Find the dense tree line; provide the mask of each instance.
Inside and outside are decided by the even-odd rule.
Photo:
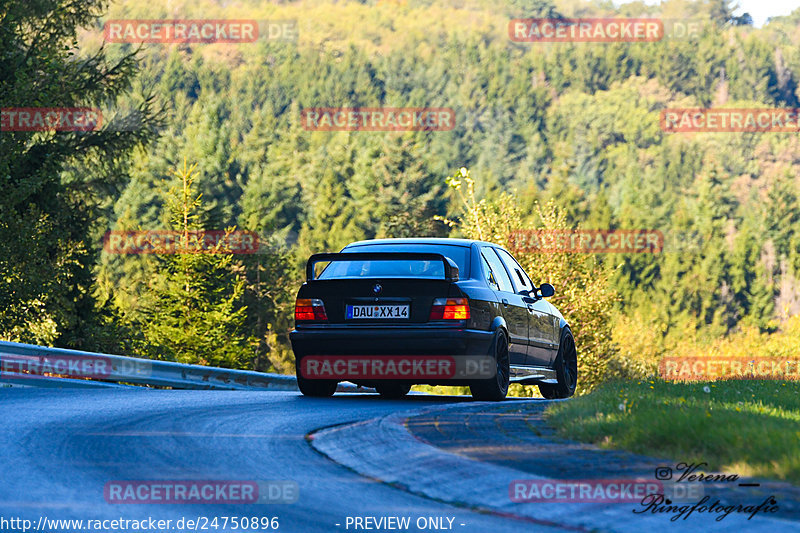
[[[22,2],[11,2],[0,20],[2,31],[18,39],[1,45],[2,72],[24,74],[0,81],[0,100],[19,106],[93,101],[113,109],[140,110],[143,128],[119,135],[108,129],[101,144],[85,146],[91,137],[60,134],[35,142],[26,134],[2,134],[4,190],[39,191],[36,202],[21,196],[5,195],[0,238],[0,320],[9,338],[174,358],[182,335],[197,335],[177,322],[167,331],[147,330],[154,293],[178,306],[172,259],[101,253],[100,238],[105,231],[170,227],[168,192],[183,161],[197,164],[196,188],[203,200],[197,223],[207,229],[237,228],[257,232],[264,243],[260,254],[232,257],[222,266],[231,291],[213,303],[233,317],[239,352],[216,360],[226,365],[289,369],[286,335],[302,263],[311,252],[334,251],[352,240],[386,236],[459,234],[433,215],[455,216],[461,207],[444,179],[462,166],[469,167],[477,195],[496,203],[510,193],[528,222],[537,219],[535,203],[555,202],[570,227],[660,230],[667,240],[662,254],[601,255],[595,259],[618,299],[614,313],[619,328],[640,331],[654,339],[682,338],[713,339],[746,327],[773,332],[787,316],[800,313],[800,199],[800,140],[790,133],[665,133],[659,126],[659,112],[668,107],[793,107],[799,104],[800,54],[797,40],[800,11],[758,30],[732,15],[728,1],[671,1],[657,7],[634,3],[615,9],[607,4],[512,0],[501,10],[492,2],[306,2],[275,5],[249,1],[234,8],[209,0],[184,7],[188,18],[292,18],[300,20],[300,41],[228,45],[105,45],[103,60],[121,65],[103,72],[120,80],[95,83],[94,93],[78,94],[68,85],[32,103],[23,89],[36,86],[16,55],[31,49],[58,73],[58,84],[80,60],[100,70],[92,51],[99,45],[103,18],[167,17],[128,0],[113,5],[101,18],[102,1],[79,9],[57,42],[78,53],[79,60],[41,44],[13,21],[44,19],[49,8],[74,4],[52,0],[40,12],[18,13]],[[646,43],[513,43],[507,35],[509,17],[612,15],[702,19],[702,31],[690,38]],[[388,133],[306,131],[300,121],[301,109],[322,106],[450,107],[456,112],[456,127],[449,131]],[[17,156],[26,144],[60,155],[47,159]],[[24,184],[45,172],[47,188]],[[79,45],[70,43],[75,26],[84,26]],[[151,137],[154,141],[127,156],[125,151]],[[49,161],[44,171],[24,161]],[[109,150],[114,156],[93,155],[97,147]],[[133,52],[140,72],[132,78]],[[160,107],[157,117],[142,102]]]

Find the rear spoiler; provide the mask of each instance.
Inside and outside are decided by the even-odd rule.
[[[456,263],[450,258],[438,253],[410,252],[355,252],[351,253],[325,253],[313,254],[309,259],[306,265],[306,276],[308,281],[314,280],[314,268],[316,263],[321,262],[326,262],[360,260],[365,261],[388,260],[417,260],[440,261],[444,264],[445,280],[454,282],[459,280],[459,269]]]

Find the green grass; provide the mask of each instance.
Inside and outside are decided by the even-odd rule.
[[[712,383],[677,383],[658,381],[625,382],[606,384],[590,394],[553,405],[546,412],[547,421],[555,427],[560,437],[593,443],[605,448],[623,449],[642,454],[673,459],[677,462],[709,463],[706,469],[744,476],[760,476],[800,484],[800,384],[793,382],[751,380],[747,381],[719,381]]]

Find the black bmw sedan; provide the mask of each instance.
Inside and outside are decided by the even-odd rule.
[[[312,396],[331,396],[341,380],[375,388],[383,397],[403,397],[413,384],[448,385],[468,385],[475,400],[504,400],[510,383],[536,384],[545,398],[569,398],[577,386],[577,352],[570,326],[557,309],[544,299],[554,294],[553,286],[545,282],[537,287],[507,249],[491,243],[472,240],[431,238],[365,240],[347,245],[340,253],[312,254],[306,265],[307,280],[298,291],[295,310],[295,327],[290,336],[296,360],[297,380],[302,394]]]

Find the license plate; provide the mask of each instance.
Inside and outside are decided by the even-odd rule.
[[[409,319],[409,305],[346,305],[346,319]]]

